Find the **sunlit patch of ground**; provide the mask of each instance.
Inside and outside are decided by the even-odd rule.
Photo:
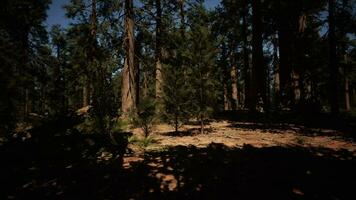
[[[356,155],[356,143],[346,139],[343,134],[335,130],[321,129],[309,129],[301,126],[289,125],[288,126],[276,125],[268,126],[268,128],[263,128],[263,124],[246,123],[242,122],[215,121],[207,125],[205,134],[199,134],[198,130],[199,126],[195,125],[186,125],[180,129],[180,134],[175,135],[172,127],[165,124],[156,125],[155,129],[151,136],[156,142],[155,144],[146,149],[160,149],[165,147],[180,146],[178,145],[187,146],[192,145],[198,147],[205,147],[212,143],[220,143],[230,147],[241,147],[247,144],[257,147],[263,147],[280,146],[285,147],[290,146],[309,147],[326,148],[336,150],[346,149]],[[134,135],[142,135],[140,129],[134,129]]]
[[[179,146],[188,147],[205,148],[214,143],[222,144],[228,147],[237,148],[242,148],[246,145],[250,145],[256,148],[271,147],[284,147],[288,148],[293,147],[309,149],[313,149],[315,155],[320,156],[324,156],[324,151],[338,151],[343,150],[352,153],[348,155],[356,156],[356,143],[350,140],[342,133],[335,130],[323,129],[313,129],[291,124],[284,125],[282,124],[266,125],[258,123],[220,121],[214,121],[206,125],[206,134],[200,134],[198,125],[186,125],[180,128],[180,133],[175,133],[173,128],[166,124],[162,124],[156,125],[154,131],[150,136],[154,142],[144,148],[131,144],[128,146],[133,152],[125,157],[123,164],[124,168],[129,169],[133,166],[147,162],[146,164],[150,169],[150,176],[156,179],[160,184],[160,191],[175,191],[185,183],[179,180],[181,179],[172,173],[173,169],[162,164],[170,161],[163,160],[159,157],[152,159],[146,160],[145,156],[145,152],[165,151],[165,149]],[[143,138],[142,130],[137,128],[132,131],[137,138]],[[293,193],[297,195],[303,195],[299,188],[293,188]],[[342,158],[337,154],[333,155],[327,155],[349,160],[353,157]],[[195,190],[200,191],[199,184]],[[152,190],[148,193],[156,192]]]

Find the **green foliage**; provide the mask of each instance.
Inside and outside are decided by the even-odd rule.
[[[156,123],[155,107],[155,103],[153,99],[149,98],[144,98],[146,99],[143,99],[138,107],[136,112],[134,111],[131,116],[132,116],[132,121],[134,126],[139,127],[143,130],[145,137],[147,138],[152,131],[155,121]]]
[[[0,15],[0,60],[1,64],[0,71],[0,90],[2,91],[0,97],[0,135],[8,135],[18,120],[22,120],[26,117],[25,108],[25,99],[33,101],[32,112],[42,110],[43,106],[35,103],[40,100],[41,92],[38,88],[43,88],[47,75],[45,70],[51,63],[46,62],[49,55],[42,55],[45,43],[47,42],[47,37],[45,28],[42,23],[46,17],[46,10],[50,2],[49,0],[23,0],[25,1],[16,0],[12,1],[6,0],[1,2]],[[26,90],[28,95],[26,97]]]
[[[122,132],[129,126],[129,123],[123,120],[119,119],[113,119],[113,123],[112,125],[111,132],[117,133]]]
[[[139,139],[137,136],[133,135],[134,136],[130,136],[128,139],[128,143],[134,143],[138,141]]]
[[[304,145],[305,143],[305,138],[302,136],[297,136],[295,140],[296,140],[296,143],[300,145]]]
[[[177,132],[179,127],[188,121],[191,116],[190,109],[190,97],[192,92],[192,88],[188,80],[188,76],[186,61],[187,63],[187,59],[184,55],[187,53],[186,44],[187,44],[184,37],[179,29],[175,29],[168,35],[171,39],[170,43],[166,44],[170,47],[169,56],[167,60],[166,58],[163,73],[164,77],[163,79],[164,101],[164,105],[165,111],[163,115],[164,120],[174,127]]]
[[[143,139],[138,141],[138,144],[143,147],[145,148],[150,146],[154,144],[155,142],[155,140],[151,137],[144,137]]]
[[[216,98],[217,98],[218,90],[216,90],[216,79],[214,79],[214,74],[213,67],[215,63],[216,48],[211,30],[211,26],[209,26],[209,14],[202,5],[198,5],[191,18],[192,22],[191,30],[188,34],[188,41],[189,45],[188,48],[190,52],[186,52],[186,57],[188,58],[190,67],[189,76],[190,76],[189,80],[192,90],[190,100],[191,108],[190,112],[202,123],[212,113]]]
[[[2,67],[0,67],[0,81],[1,79],[0,90],[2,91],[0,94],[0,137],[4,136],[8,136],[10,131],[14,128],[14,125],[16,121],[16,109],[17,111],[16,104],[18,99],[17,96],[17,90],[16,85],[17,81],[14,79],[15,75],[15,68],[18,64],[16,57],[17,50],[13,48],[13,45],[9,36],[5,31],[0,29],[0,62],[2,63]]]
[[[75,79],[68,79],[67,84],[73,86],[69,99],[73,99],[73,107],[78,107],[82,102],[84,98],[78,98],[78,94],[81,95],[82,91],[87,88],[92,109],[91,113],[92,117],[96,122],[101,131],[99,132],[111,132],[112,125],[109,120],[116,116],[118,108],[118,102],[114,92],[114,82],[113,73],[118,69],[117,60],[117,53],[116,49],[118,44],[117,39],[117,28],[116,19],[112,18],[118,11],[119,6],[117,2],[113,1],[96,1],[95,7],[92,7],[91,2],[83,1],[72,1],[65,7],[67,11],[67,16],[76,21],[69,27],[67,36],[69,53],[69,57],[71,68],[69,76],[79,76]],[[93,20],[92,9],[96,8],[96,18]],[[61,42],[60,37],[53,37],[54,41]],[[97,26],[92,25],[95,20]],[[53,34],[56,36],[59,34]]]
[[[133,144],[135,144],[143,148],[145,148],[151,146],[155,143],[157,142],[150,136],[141,138],[139,138],[136,136],[132,136],[128,138],[128,143]]]
[[[189,105],[189,99],[190,89],[188,84],[185,84],[183,73],[185,73],[176,66],[168,65],[165,68],[165,75],[164,90],[165,94],[164,99],[165,108],[164,119],[170,124],[175,127],[175,131],[178,131],[178,128],[186,122],[190,118]]]
[[[89,115],[85,117],[84,122],[79,125],[78,124],[78,129],[81,133],[88,134],[103,134],[100,123],[104,123],[105,125],[103,126],[107,127],[110,127],[111,125],[110,119],[108,118],[106,118],[101,121],[99,121],[96,117],[91,114],[89,114]],[[117,128],[116,130],[118,130]]]

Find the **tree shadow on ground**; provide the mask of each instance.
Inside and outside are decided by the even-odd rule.
[[[189,128],[189,129],[182,131],[178,131],[176,132],[174,131],[163,133],[165,136],[177,137],[192,136],[201,134],[200,128]],[[213,130],[212,128],[206,128],[208,127],[204,128],[204,134],[208,134],[214,131]]]
[[[72,135],[49,139],[45,141],[23,142],[17,141],[1,147],[1,180],[0,199],[232,199],[355,199],[354,188],[356,184],[356,159],[349,151],[334,151],[327,149],[306,149],[295,147],[284,148],[280,147],[256,148],[249,146],[245,146],[241,149],[227,147],[221,144],[212,144],[205,148],[176,146],[159,152],[146,152],[143,159],[138,159],[123,168],[122,160],[117,149],[109,147],[106,141],[98,137]],[[111,153],[111,157],[103,154],[102,148]]]
[[[302,149],[294,147],[288,148],[277,147],[263,148],[255,148],[251,146],[246,146],[242,149],[229,148],[220,144],[212,144],[207,148],[200,149],[193,147],[175,147],[164,153],[158,153],[147,155],[144,163],[150,167],[151,172],[155,170],[161,175],[155,177],[161,179],[161,185],[159,189],[172,190],[164,193],[157,191],[155,197],[165,199],[227,199],[231,198],[238,199],[348,199],[355,196],[352,187],[356,184],[355,159],[347,150],[337,152],[326,149]]]
[[[279,134],[283,134],[287,132],[290,132],[294,134],[304,135],[311,136],[341,136],[337,134],[336,133],[336,132],[332,130],[320,128],[312,128],[300,125],[292,124],[288,124],[284,123],[280,124],[268,123],[270,124],[251,122],[231,122],[230,128],[234,128],[241,129],[247,131],[255,131],[257,130],[261,132],[265,132]],[[347,135],[343,134],[342,136],[350,139],[350,135],[346,134]]]
[[[176,131],[178,132],[173,131],[165,133],[163,134],[166,136],[177,137],[192,136],[192,132],[188,130],[186,131]]]
[[[115,134],[115,143],[110,135],[102,134],[89,134],[82,133],[73,127],[84,121],[81,116],[69,114],[45,120],[29,130],[25,132],[19,132],[8,138],[8,141],[0,146],[0,157],[1,161],[0,170],[0,199],[63,199],[63,193],[83,196],[90,195],[91,191],[88,187],[91,181],[97,182],[101,181],[99,177],[108,171],[115,169],[121,169],[123,156],[126,150],[128,133]],[[84,189],[86,193],[79,193],[76,189]]]

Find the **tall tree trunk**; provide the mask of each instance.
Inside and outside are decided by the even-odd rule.
[[[282,106],[287,106],[289,90],[288,90],[290,82],[291,73],[291,69],[290,48],[291,48],[290,43],[290,36],[288,32],[288,30],[284,30],[286,25],[281,25],[281,30],[278,31],[279,45],[279,60],[280,90],[281,90],[280,95],[281,93],[280,99]]]
[[[204,119],[202,114],[200,114],[200,134],[204,134]]]
[[[162,111],[163,102],[162,101],[163,94],[162,85],[162,66],[161,62],[162,58],[161,34],[162,28],[161,21],[162,13],[161,6],[161,2],[160,0],[156,0],[156,45],[155,55],[156,71],[155,88],[156,108],[156,112],[159,113]]]
[[[300,76],[298,72],[296,70],[292,70],[292,80],[293,96],[293,105],[297,105],[300,100],[301,96],[300,83]]]
[[[67,79],[65,72],[65,68],[63,66],[62,76],[63,80],[62,84],[63,88],[63,103],[62,103],[64,106],[64,111],[67,111],[69,106],[69,101],[67,91],[66,79]]]
[[[344,61],[344,93],[345,109],[346,111],[350,111],[351,110],[350,99],[350,87],[349,78],[348,74],[350,69],[350,64],[348,58],[346,43],[347,42],[343,42],[342,44],[342,48]],[[346,34],[345,27],[341,26],[343,27],[340,27],[340,34],[342,37],[346,37]],[[345,12],[347,8],[346,9],[348,1],[342,1],[342,10]]]
[[[278,39],[279,57],[279,65],[280,87],[280,102],[281,106],[288,106],[290,95],[291,76],[292,70],[292,65],[291,67],[292,62],[291,58],[292,52],[292,32],[290,27],[289,22],[288,14],[286,13],[286,9],[288,9],[285,5],[286,2],[277,1],[277,8],[278,12],[277,19]]]
[[[231,83],[230,88],[230,96],[231,110],[237,110],[239,105],[239,98],[238,83],[238,79],[237,60],[237,54],[236,49],[238,45],[238,44],[237,40],[233,38],[232,40],[231,38],[229,42],[230,46],[230,69],[229,74]],[[238,12],[235,6],[232,8],[232,12],[237,14]]]
[[[252,99],[250,109],[254,111],[260,98],[263,102],[264,108],[266,105],[266,71],[265,67],[264,60],[262,45],[262,33],[261,10],[261,4],[260,0],[252,0],[253,22],[253,36],[252,43],[253,47],[252,58],[252,78],[253,80],[251,86]]]
[[[230,59],[233,61],[230,69],[231,85],[231,96],[232,100],[231,105],[232,103],[231,107],[233,110],[237,110],[238,108],[238,86],[237,88],[238,81],[237,70],[237,66],[236,59],[234,58]],[[232,53],[232,57],[235,57],[234,53]]]
[[[273,39],[273,57],[274,75],[274,105],[275,109],[279,109],[280,103],[280,71],[279,67],[280,64],[278,56],[278,38],[277,33]]]
[[[138,58],[134,60],[135,64],[135,68],[136,72],[135,71],[136,89],[136,107],[139,106],[140,102],[140,85],[141,67],[141,59],[140,61],[141,55],[141,48],[143,36],[141,32],[140,31],[137,35],[137,38],[135,42],[135,48],[136,58]]]
[[[353,85],[352,90],[352,102],[355,102],[356,100],[356,89]]]
[[[83,105],[81,106],[85,107],[89,105],[90,101],[90,88],[88,78],[86,75],[85,79],[82,93],[83,97]]]
[[[344,92],[345,102],[345,109],[346,111],[350,111],[351,110],[350,99],[349,83],[348,70],[348,62],[346,53],[345,52],[344,59],[345,63],[344,70],[344,90],[345,94]]]
[[[85,79],[83,87],[83,107],[85,107],[89,105],[90,104],[90,100],[92,95],[91,86],[92,75],[90,67],[92,67],[93,61],[94,63],[94,59],[96,48],[96,39],[97,23],[96,25],[97,17],[96,4],[96,0],[91,0],[91,6],[90,25],[90,36],[89,34],[90,40],[90,48],[88,54],[88,62],[89,62],[86,70]]]
[[[202,135],[204,132],[204,117],[202,112],[203,110],[203,104],[204,98],[203,94],[205,90],[203,82],[203,77],[201,69],[199,70],[200,72],[199,71],[200,86],[199,90],[200,96],[200,100],[199,104],[200,108],[199,121],[200,119],[200,131]],[[201,67],[199,66],[198,66],[199,68]]]
[[[29,33],[30,29],[29,27],[25,27],[22,32],[21,39],[23,55],[22,56],[22,63],[21,61],[22,67],[23,68],[19,69],[21,76],[24,78],[24,82],[22,82],[22,90],[24,99],[23,104],[24,106],[22,115],[23,119],[26,119],[31,110],[30,90],[31,84],[32,86],[32,81],[29,77],[29,75],[25,72],[28,70],[29,66]]]
[[[229,98],[228,97],[227,83],[224,81],[223,85],[223,89],[224,105],[224,109],[225,111],[230,110]]]
[[[91,20],[91,31],[90,31],[92,43],[91,46],[92,44],[91,50],[92,48],[92,53],[96,52],[95,51],[96,40],[97,28],[97,13],[96,4],[96,0],[92,0],[91,9],[92,7]],[[94,56],[93,54],[92,56]]]
[[[180,23],[180,29],[182,38],[184,38],[185,32],[185,18],[184,5],[184,1],[186,0],[179,0],[178,5],[179,3],[179,7]]]
[[[56,114],[60,113],[64,108],[64,101],[63,99],[65,98],[62,92],[64,91],[61,91],[65,88],[62,88],[61,75],[61,63],[62,65],[61,58],[61,52],[60,45],[57,45],[56,50],[57,48],[57,56],[56,54],[57,62],[59,62],[55,64],[54,69],[54,89],[55,95],[57,99],[55,103],[55,110]]]
[[[219,62],[219,66],[221,70],[222,68],[222,73],[220,79],[221,77],[222,86],[221,91],[222,89],[222,96],[224,108],[224,111],[229,110],[230,106],[229,105],[228,84],[227,86],[228,78],[229,78],[228,75],[227,62],[228,54],[226,44],[224,41],[222,44],[222,49],[221,56]]]
[[[329,32],[328,36],[329,40],[329,56],[330,78],[330,99],[331,111],[332,115],[336,115],[339,113],[338,96],[338,70],[336,52],[336,48],[335,27],[335,20],[334,16],[335,4],[334,0],[329,0],[329,6],[328,4],[329,14],[328,18],[329,26]]]
[[[185,13],[184,6],[185,0],[178,0],[179,11],[180,19],[180,35],[182,39],[181,41],[185,41],[185,36],[186,31],[185,22]],[[188,61],[184,59],[184,56],[183,56],[181,51],[178,51],[178,55],[177,56],[179,59],[177,65],[180,66],[180,67],[183,72],[184,87],[185,86],[187,86],[188,82],[188,76],[186,62]],[[184,48],[186,48],[186,43],[184,42],[180,45]],[[189,64],[188,65],[189,67]]]
[[[147,75],[148,77],[146,69],[143,73],[143,88],[142,97],[145,98],[148,96],[148,82],[147,78],[148,80]]]
[[[134,87],[135,89],[134,58],[134,29],[133,0],[125,0],[125,37],[124,41],[125,45],[125,58],[122,79],[122,118],[129,118],[129,111],[134,108],[135,94]]]
[[[351,109],[350,101],[349,86],[349,80],[347,76],[345,78],[345,84],[344,82],[345,86],[345,107],[346,111],[350,111]]]
[[[249,104],[250,104],[251,101],[250,88],[251,73],[249,59],[248,45],[247,34],[247,9],[247,5],[248,7],[247,1],[244,1],[245,4],[243,5],[242,12],[242,27],[243,47],[243,52],[244,72],[244,88],[245,92],[244,105],[245,108],[250,108]]]

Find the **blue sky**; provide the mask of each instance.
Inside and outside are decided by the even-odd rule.
[[[67,3],[71,0],[52,0],[52,4],[50,6],[49,10],[47,11],[48,17],[46,21],[47,26],[50,27],[53,25],[58,24],[59,24],[65,27],[66,26],[69,24],[69,20],[65,17],[65,12],[63,8],[64,5],[69,4]],[[207,7],[208,8],[212,8],[218,5],[220,1],[221,0],[205,0],[205,4]]]

